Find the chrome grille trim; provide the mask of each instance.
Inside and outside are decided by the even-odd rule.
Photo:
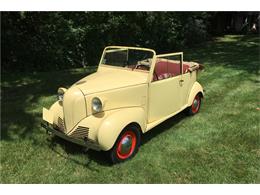
[[[89,129],[90,128],[79,126],[78,126],[76,130],[72,132],[70,136],[75,138],[82,139],[88,139]]]
[[[58,122],[57,127],[58,125],[59,130],[64,132],[65,128],[64,127],[64,122],[62,118],[58,117]]]

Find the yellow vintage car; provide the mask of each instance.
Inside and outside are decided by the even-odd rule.
[[[186,109],[190,115],[194,115],[199,111],[204,94],[202,86],[196,81],[198,72],[203,67],[196,62],[184,62],[182,52],[157,55],[154,50],[145,48],[118,46],[109,46],[104,49],[98,68],[96,72],[83,78],[67,89],[63,88],[58,88],[58,99],[49,109],[43,108],[43,120],[42,125],[47,131],[56,135],[64,139],[91,149],[107,151],[108,156],[113,163],[122,162],[134,156],[137,152],[141,142],[141,136],[153,128],[167,119]]]

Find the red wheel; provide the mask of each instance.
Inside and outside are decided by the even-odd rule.
[[[112,163],[116,163],[124,161],[134,156],[138,150],[138,148],[140,144],[140,137],[141,137],[139,128],[133,125],[126,127],[119,136],[116,142],[113,147],[109,152],[110,160],[111,158]]]
[[[191,109],[192,107],[192,111],[194,114],[198,112],[200,107],[201,99],[199,95],[196,95],[193,101],[192,105]]]
[[[199,111],[201,104],[201,95],[199,94],[197,94],[194,99],[191,106],[188,108],[188,113],[189,115],[193,115],[199,112]]]
[[[121,136],[120,140],[117,145],[116,153],[118,158],[123,160],[128,158],[129,157],[130,157],[134,150],[136,145],[136,138],[137,140],[135,133],[129,130],[128,130]]]

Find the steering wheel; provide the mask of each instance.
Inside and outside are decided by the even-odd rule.
[[[136,69],[145,70],[149,70],[149,66],[142,64],[138,64],[133,68]]]

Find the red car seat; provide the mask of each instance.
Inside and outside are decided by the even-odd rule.
[[[181,74],[181,68],[180,63],[176,63],[164,61],[158,61],[155,66],[154,74],[153,77],[153,81],[165,79],[171,77],[177,76]],[[183,74],[187,73],[188,69],[189,69],[189,65],[185,64],[183,64]]]

